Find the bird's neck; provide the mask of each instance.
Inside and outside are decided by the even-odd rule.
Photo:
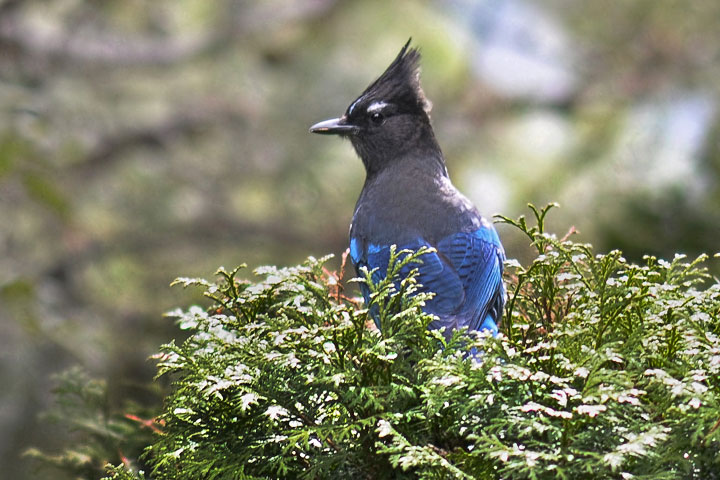
[[[429,177],[448,176],[443,154],[430,126],[425,129],[419,130],[413,136],[390,148],[366,149],[362,147],[356,149],[362,160],[366,170],[366,180],[370,181],[377,176],[396,171],[402,172],[405,168],[421,172]]]

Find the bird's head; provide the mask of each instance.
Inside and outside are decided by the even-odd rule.
[[[411,149],[429,142],[436,146],[429,119],[430,104],[420,86],[419,73],[420,54],[416,48],[410,48],[410,39],[395,59],[380,77],[371,84],[366,89],[347,109],[343,116],[318,123],[309,128],[311,132],[322,134],[334,134],[349,138],[368,171],[376,170],[391,159],[402,155]]]

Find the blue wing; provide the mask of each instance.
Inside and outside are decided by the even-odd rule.
[[[413,267],[419,269],[418,281],[423,285],[421,291],[432,292],[436,294],[425,306],[425,311],[439,318],[429,326],[433,328],[447,327],[446,332],[449,336],[453,330],[467,326],[471,330],[490,330],[494,335],[503,309],[505,294],[502,279],[504,252],[495,229],[488,223],[476,231],[453,234],[440,240],[435,246],[421,238],[397,248],[415,250],[423,246],[433,246],[437,251],[422,256],[422,264],[413,264],[406,267],[400,274],[406,276]],[[389,245],[364,244],[354,237],[351,241],[351,257],[357,269],[364,266],[369,269],[378,268],[373,279],[378,280],[386,274],[389,258]],[[363,294],[367,303],[370,291],[363,287]]]

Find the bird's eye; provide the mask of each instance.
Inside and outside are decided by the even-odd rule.
[[[382,124],[384,122],[385,118],[381,113],[377,112],[371,114],[370,119],[373,124],[378,125]]]

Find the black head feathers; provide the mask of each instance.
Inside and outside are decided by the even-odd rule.
[[[419,73],[420,54],[416,48],[410,48],[409,40],[398,55],[381,76],[370,85],[347,109],[343,116],[317,123],[310,128],[312,133],[339,135],[349,139],[365,165],[368,175],[374,175],[401,158],[406,158],[411,154],[415,155],[415,163],[427,163],[428,170],[436,171],[442,175],[446,175],[442,154],[434,136],[428,114],[430,106],[420,86]]]
[[[409,39],[397,56],[381,76],[372,83],[347,109],[346,116],[351,118],[358,108],[367,108],[375,102],[393,103],[398,110],[410,113],[429,113],[431,106],[420,85],[420,52],[415,48],[410,48],[411,39]]]
[[[399,165],[401,161],[410,159],[415,168],[419,166],[429,175],[448,176],[442,153],[433,133],[428,113],[431,107],[420,86],[419,73],[420,54],[416,48],[410,48],[410,39],[383,74],[368,87],[347,109],[343,116],[317,123],[310,128],[312,133],[339,135],[349,139],[364,164],[368,178],[375,177],[393,165]]]

